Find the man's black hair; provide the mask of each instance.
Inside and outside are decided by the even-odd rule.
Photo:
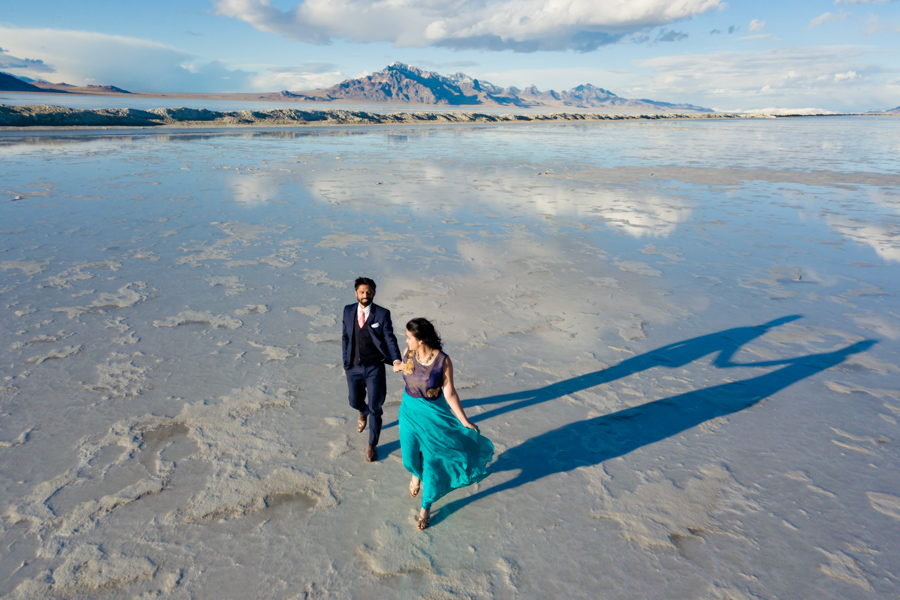
[[[375,281],[370,278],[364,277],[358,277],[355,281],[355,285],[354,290],[358,289],[362,285],[367,285],[374,291],[376,291],[376,286]]]

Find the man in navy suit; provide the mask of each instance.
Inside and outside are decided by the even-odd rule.
[[[402,360],[392,325],[390,311],[373,303],[376,290],[376,283],[370,278],[360,277],[355,280],[355,291],[358,302],[344,307],[342,340],[343,360],[349,391],[349,405],[359,411],[357,429],[361,434],[365,429],[368,420],[369,430],[369,442],[365,458],[370,462],[377,460],[376,448],[382,426],[382,408],[386,395],[385,364],[399,365]]]

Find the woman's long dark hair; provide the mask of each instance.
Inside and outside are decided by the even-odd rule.
[[[407,323],[406,328],[417,340],[436,350],[442,350],[442,342],[441,338],[435,329],[433,324],[427,319],[423,318],[414,318]]]

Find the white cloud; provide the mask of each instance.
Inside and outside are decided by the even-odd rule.
[[[760,31],[764,29],[766,25],[766,21],[761,21],[753,18],[749,25],[749,31],[752,33]]]
[[[743,114],[754,115],[817,115],[838,114],[831,111],[820,108],[807,107],[795,108],[787,108],[767,107],[756,109],[737,111]]]
[[[305,0],[292,10],[282,11],[272,5],[270,0],[218,0],[215,4],[217,14],[242,20],[258,30],[305,42],[323,44],[336,39],[345,39],[354,42],[389,42],[398,47],[440,46],[461,49],[513,50],[526,52],[542,50],[566,50],[589,51],[603,45],[615,43],[627,35],[694,17],[722,6],[721,0],[631,0],[627,2],[597,2],[593,0],[500,0],[489,2],[482,0],[458,0],[449,4],[432,0],[384,0],[374,3],[368,0]]]
[[[873,14],[869,14],[866,27],[864,30],[864,35],[871,35],[882,32],[885,28],[881,23],[879,17]]]
[[[741,41],[756,40],[760,40],[764,39],[771,40],[777,39],[774,34],[753,34],[755,35],[750,35],[739,38]]]
[[[250,83],[251,74],[243,71],[230,70],[220,61],[198,61],[198,57],[171,46],[136,38],[73,30],[12,28],[0,26],[0,37],[3,41],[5,51],[11,55],[25,56],[41,66],[24,64],[19,68],[22,74],[32,77],[47,78],[46,73],[55,73],[51,80],[78,85],[112,85],[135,91],[174,91],[211,92],[244,91]]]
[[[762,52],[736,52],[662,57],[634,62],[637,66],[654,70],[655,75],[644,77],[640,84],[625,91],[629,97],[676,98],[680,101],[712,106],[725,110],[763,106],[819,106],[827,99],[829,110],[842,111],[870,110],[894,104],[900,89],[896,68],[890,68],[868,61],[866,56],[872,49],[853,46],[833,46],[773,50]]]
[[[827,12],[811,20],[809,26],[811,29],[830,21],[842,21],[851,17],[851,13],[843,11],[838,14]]]
[[[852,5],[863,4],[881,4],[898,1],[896,0],[835,0],[834,4]]]
[[[844,73],[836,73],[834,76],[834,81],[837,83],[859,79],[860,77],[856,72],[851,70]]]
[[[0,47],[0,69],[9,70],[26,70],[32,73],[50,73],[55,72],[53,68],[46,64],[41,60],[37,59],[21,58],[13,56],[4,49]]]
[[[296,67],[273,67],[263,68],[259,74],[252,78],[252,84],[255,89],[271,91],[281,90],[304,91],[328,87],[347,79],[337,66],[327,63],[309,63]]]

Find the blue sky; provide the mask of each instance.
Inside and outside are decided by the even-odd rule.
[[[838,111],[884,110],[900,105],[900,2],[874,0],[725,2],[720,0],[509,0],[215,0],[94,0],[78,3],[61,0],[0,1],[0,71],[72,84],[109,84],[136,91],[237,92],[315,89],[376,71],[397,60],[444,74],[461,71],[498,85],[563,90],[588,82],[625,97],[691,103],[723,110],[775,108],[819,108]]]

